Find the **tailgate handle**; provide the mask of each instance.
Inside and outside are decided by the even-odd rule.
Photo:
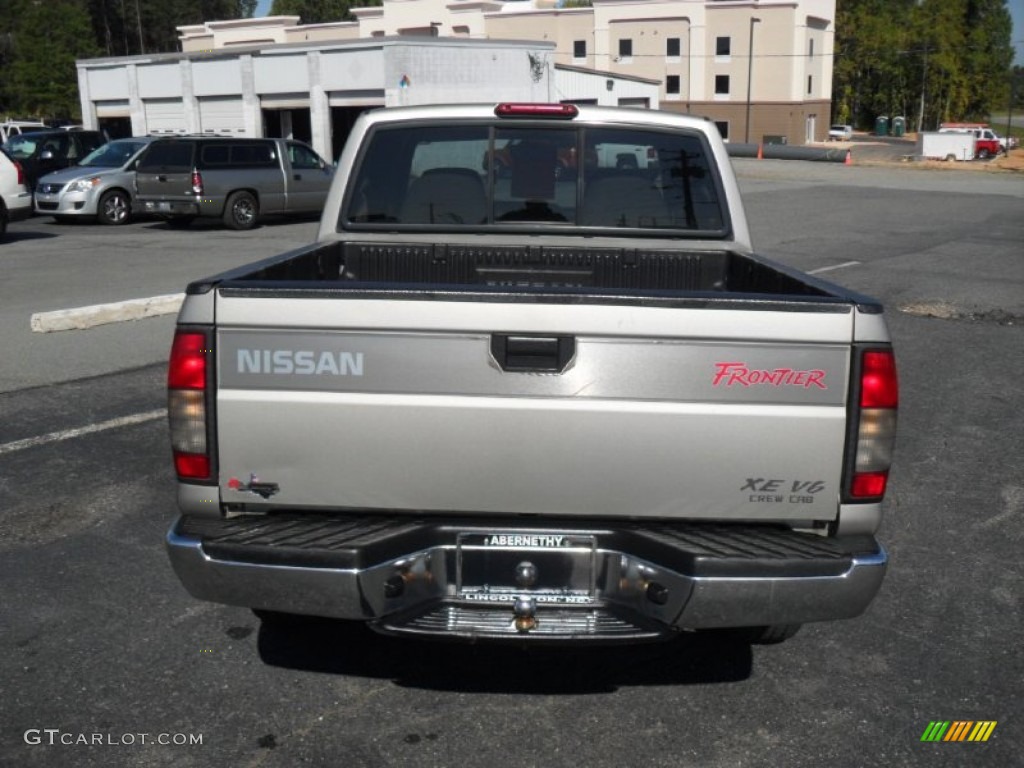
[[[514,334],[493,334],[491,338],[491,354],[502,370],[511,372],[560,373],[564,371],[575,354],[575,338],[571,336],[542,336]]]

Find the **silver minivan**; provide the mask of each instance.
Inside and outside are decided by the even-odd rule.
[[[321,212],[331,183],[333,167],[307,145],[294,140],[183,136],[157,139],[139,159],[136,176],[137,201],[143,211],[165,218],[171,226],[186,226],[197,217],[219,217],[229,228],[243,230],[253,228],[264,214],[312,214]]]
[[[135,165],[137,158],[153,139],[148,137],[140,137],[114,140],[94,150],[77,165],[45,175],[38,181],[35,192],[35,209],[37,213],[51,215],[58,220],[77,218],[95,218],[103,224],[120,225],[127,223],[132,213]]]

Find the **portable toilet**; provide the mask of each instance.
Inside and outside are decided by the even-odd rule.
[[[906,118],[902,116],[896,116],[892,118],[891,131],[892,136],[897,137],[904,137],[906,130]]]
[[[889,132],[889,120],[888,116],[877,116],[875,124],[875,136],[887,136]]]

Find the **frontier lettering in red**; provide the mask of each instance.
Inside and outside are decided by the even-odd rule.
[[[828,390],[825,380],[826,372],[822,370],[800,370],[789,368],[761,369],[751,369],[743,362],[720,362],[715,364],[716,369],[712,384],[716,387],[723,386],[728,387],[772,386],[776,387],[791,386],[807,388],[816,387],[823,390]]]

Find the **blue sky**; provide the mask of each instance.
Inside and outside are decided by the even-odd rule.
[[[1012,39],[1014,43],[1016,52],[1015,63],[1019,65],[1024,65],[1024,0],[1009,0],[1008,6],[1013,20],[1013,32]],[[259,0],[255,14],[257,16],[264,16],[269,12],[272,0]]]

